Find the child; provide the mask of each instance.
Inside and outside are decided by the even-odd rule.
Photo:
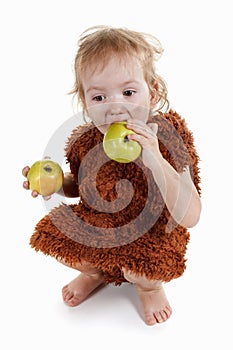
[[[101,26],[88,29],[80,38],[79,47],[75,61],[76,78],[73,93],[76,94],[84,112],[91,121],[74,130],[68,141],[65,149],[71,172],[65,175],[62,192],[66,197],[79,197],[77,204],[68,205],[62,204],[40,220],[30,241],[32,247],[54,257],[60,262],[81,272],[76,278],[64,287],[62,291],[64,302],[73,307],[81,303],[97,287],[111,283],[118,285],[125,281],[134,284],[140,300],[146,324],[151,325],[165,321],[170,317],[172,310],[163,288],[163,282],[167,282],[182,275],[185,269],[185,254],[189,236],[187,229],[197,224],[200,216],[201,209],[198,162],[199,158],[194,146],[192,133],[188,129],[184,120],[175,112],[168,109],[166,83],[156,74],[154,62],[163,53],[160,44],[153,36],[126,29]],[[109,159],[103,151],[103,136],[111,124],[120,121],[127,121],[127,127],[136,133],[128,136],[128,140],[135,140],[141,145],[142,151],[140,157],[133,163],[120,163]],[[22,175],[27,176],[28,167],[24,167]],[[25,180],[23,188],[29,189],[29,183]],[[35,197],[39,194],[34,191],[31,195]]]

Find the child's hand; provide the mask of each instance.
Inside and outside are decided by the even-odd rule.
[[[27,175],[30,169],[30,167],[29,166],[25,166],[22,170],[22,175],[27,178]],[[28,180],[27,180],[23,182],[23,188],[27,190],[29,190],[29,184]],[[37,196],[40,194],[36,191],[32,191],[31,194],[33,198],[39,197]],[[52,196],[50,196],[42,197],[46,200],[49,200],[51,197]]]
[[[129,140],[134,140],[138,142],[139,142],[142,147],[142,158],[144,165],[150,168],[154,161],[157,157],[161,157],[161,153],[159,149],[159,147],[157,135],[158,125],[155,123],[151,123],[145,124],[144,122],[136,120],[130,119],[127,122],[127,128],[128,128],[136,132],[136,134],[132,134],[128,135]]]

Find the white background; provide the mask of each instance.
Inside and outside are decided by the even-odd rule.
[[[0,312],[2,330],[0,340],[3,349],[93,349],[149,348],[202,349],[214,346],[232,350],[232,233],[232,151],[232,134],[230,122],[232,118],[232,63],[233,59],[232,40],[232,9],[230,0],[162,1],[78,1],[72,0],[50,1],[8,0],[0,4],[0,52],[1,164],[1,221],[1,301]],[[71,309],[62,304],[61,287],[76,276],[76,272],[60,265],[51,258],[35,252],[28,246],[35,224],[47,213],[41,198],[32,199],[29,193],[23,190],[21,170],[24,166],[40,159],[51,136],[75,111],[71,96],[67,95],[73,84],[73,62],[76,51],[78,36],[90,26],[100,24],[122,26],[151,33],[158,37],[164,48],[164,53],[158,64],[158,70],[167,82],[171,106],[185,118],[195,137],[196,146],[201,158],[202,196],[203,209],[200,222],[191,231],[191,240],[187,254],[187,269],[183,277],[166,285],[166,291],[174,311],[170,320],[165,324],[148,327],[143,323],[138,306],[138,299],[132,286],[124,285],[120,287],[108,286],[75,309]]]

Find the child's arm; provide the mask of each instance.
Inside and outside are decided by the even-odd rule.
[[[162,196],[167,207],[174,220],[179,224],[185,227],[193,227],[199,220],[201,209],[201,199],[193,182],[188,168],[182,173],[178,173],[169,163],[166,159],[164,159],[159,149],[158,140],[156,135],[157,133],[157,124],[150,124],[146,125],[141,122],[137,124],[128,122],[127,127],[128,127],[136,132],[135,134],[127,136],[131,139],[139,142],[143,148],[142,155],[142,159],[145,165],[150,169],[159,188]]]
[[[179,224],[185,227],[189,228],[195,226],[199,220],[201,209],[201,202],[200,197],[193,182],[188,168],[182,173],[177,173],[175,169],[161,156],[154,158],[155,160],[150,168],[168,209],[175,221]]]

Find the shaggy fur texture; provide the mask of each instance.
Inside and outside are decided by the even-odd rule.
[[[182,275],[185,269],[185,255],[190,236],[186,228],[176,224],[172,219],[149,169],[144,166],[140,158],[135,162],[124,164],[109,160],[105,154],[102,146],[103,136],[97,128],[91,123],[79,127],[72,132],[65,149],[71,172],[79,185],[79,198],[76,204],[68,205],[63,203],[39,221],[30,240],[30,244],[35,250],[54,257],[63,259],[71,265],[85,260],[103,271],[106,282],[118,285],[125,281],[122,271],[122,266],[138,274],[144,273],[148,279],[161,280],[167,282]],[[163,156],[178,172],[182,172],[188,165],[195,185],[200,195],[199,159],[194,144],[193,135],[188,129],[185,121],[174,110],[164,114],[160,113],[152,118],[158,125],[158,137],[160,150]]]

